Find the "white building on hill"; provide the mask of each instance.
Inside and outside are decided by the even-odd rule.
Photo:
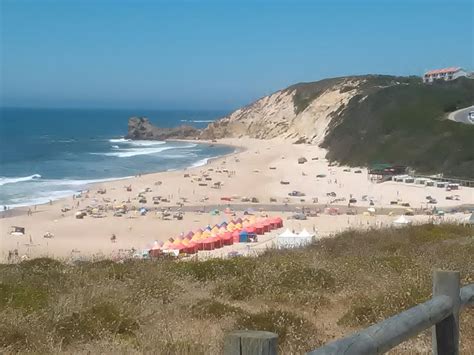
[[[459,77],[464,76],[464,77],[468,76],[468,72],[463,69],[459,67],[451,67],[447,68],[431,70],[425,73],[423,77],[423,83],[431,83],[435,80],[443,80],[447,81],[449,80],[453,80]]]

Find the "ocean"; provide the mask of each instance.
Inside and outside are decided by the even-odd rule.
[[[180,142],[148,141],[130,141],[123,138],[127,132],[128,118],[132,116],[146,116],[153,123],[161,127],[169,127],[186,124],[201,128],[227,113],[222,111],[175,111],[141,110],[75,109],[44,109],[0,108],[0,206],[17,207],[44,203],[64,197],[85,189],[90,183],[124,178],[150,172],[166,171],[204,165],[211,158],[230,153],[233,149],[226,146]]]

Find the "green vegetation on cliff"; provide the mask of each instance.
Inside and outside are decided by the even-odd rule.
[[[462,284],[474,283],[474,240],[468,227],[449,225],[424,225],[395,230],[391,229],[362,232],[349,231],[335,237],[321,240],[306,248],[286,251],[270,251],[257,258],[212,259],[207,261],[129,261],[121,264],[110,261],[86,262],[72,266],[50,259],[36,259],[12,265],[0,265],[0,353],[28,352],[43,353],[145,353],[168,354],[220,354],[224,333],[236,329],[255,329],[275,331],[279,334],[280,353],[302,353],[323,343],[394,314],[430,297],[431,289],[431,273],[434,268],[448,268],[460,271]],[[466,309],[461,316],[462,352],[472,353],[474,349],[474,309]],[[400,350],[417,348],[421,352],[431,348],[430,337],[427,333],[404,344]]]
[[[322,145],[329,149],[328,158],[348,165],[368,165],[375,162],[387,162],[411,166],[420,172],[433,173],[443,173],[448,176],[474,177],[474,125],[461,124],[447,120],[448,113],[457,109],[469,106],[474,104],[474,80],[461,78],[450,82],[437,82],[431,85],[425,85],[419,80],[405,81],[401,84],[378,88],[369,93],[355,96],[342,112],[340,117],[333,124]],[[379,79],[374,82],[369,77],[365,87],[377,88]]]

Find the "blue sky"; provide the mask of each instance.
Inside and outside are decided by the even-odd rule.
[[[294,83],[344,75],[375,73],[403,75],[419,75],[426,69],[456,65],[474,70],[474,1],[414,1],[365,0],[343,1],[221,1],[59,0],[1,0],[1,104],[6,106],[55,107],[87,107],[187,109],[232,109]]]

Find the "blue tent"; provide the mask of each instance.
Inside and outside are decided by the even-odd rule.
[[[246,230],[242,230],[239,234],[239,242],[244,243],[245,243],[249,242],[249,238],[248,234]]]

